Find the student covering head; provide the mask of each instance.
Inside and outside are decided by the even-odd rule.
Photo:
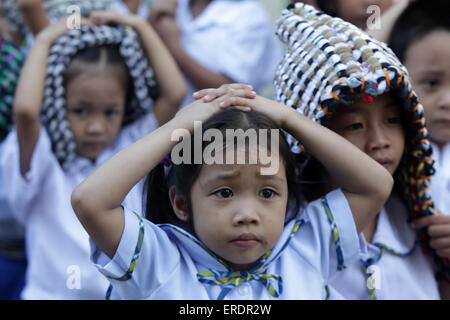
[[[394,178],[400,186],[412,219],[434,213],[433,203],[429,192],[430,178],[434,171],[431,156],[432,150],[427,138],[423,108],[411,86],[407,70],[386,45],[372,38],[342,19],[333,18],[307,5],[298,3],[287,8],[279,19],[277,32],[280,38],[287,46],[287,53],[277,69],[275,83],[277,100],[296,109],[309,118],[326,125],[339,106],[352,104],[360,97],[366,102],[372,102],[375,97],[391,92],[402,100],[404,117],[406,121],[405,131],[406,137],[405,152]],[[426,230],[421,230],[418,236],[425,252],[432,251],[441,272],[448,277],[450,269],[430,248]],[[290,138],[292,151],[298,154],[300,162],[307,160],[307,151],[294,139]]]
[[[72,30],[61,37],[52,48],[49,55],[45,91],[42,110],[43,122],[52,141],[52,148],[62,167],[75,158],[76,147],[72,131],[70,129],[67,117],[65,96],[64,77],[73,56],[87,48],[106,45],[119,45],[119,53],[123,58],[131,76],[132,88],[129,93],[123,125],[129,124],[152,109],[153,103],[158,95],[157,87],[153,71],[149,66],[144,53],[139,43],[136,33],[123,27],[97,26],[95,27],[84,27]]]
[[[10,183],[3,185],[15,218],[26,227],[27,258],[29,262],[25,289],[22,293],[23,299],[102,299],[107,288],[107,281],[89,264],[89,243],[87,234],[77,220],[70,205],[70,194],[75,186],[110,157],[172,117],[185,94],[185,88],[179,71],[158,36],[145,21],[133,15],[120,15],[113,12],[96,12],[91,14],[89,20],[81,18],[81,29],[68,31],[67,18],[62,18],[39,33],[28,55],[19,80],[14,102],[14,127],[5,140],[0,166],[4,179]],[[141,207],[141,191],[138,186],[126,198],[125,202],[135,208]]]

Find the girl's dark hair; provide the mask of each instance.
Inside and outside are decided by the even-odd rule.
[[[120,76],[120,80],[123,81],[123,84],[126,89],[126,106],[128,107],[133,96],[134,88],[129,71],[124,59],[120,53],[118,44],[113,45],[106,45],[89,47],[76,53],[72,58],[64,74],[64,80],[65,84],[78,75],[86,70],[86,64],[107,67],[116,67],[126,75],[124,77]],[[127,113],[128,109],[124,112]]]
[[[445,30],[450,31],[450,20],[448,16],[448,12],[450,8],[448,1],[432,0],[416,0],[408,5],[408,6],[398,18],[395,23],[392,29],[388,43],[389,46],[397,56],[400,61],[404,62],[407,51],[411,45],[422,37],[436,30]]]
[[[317,0],[317,5],[321,11],[322,10],[325,13],[329,15],[334,17],[338,17],[339,16],[337,2],[336,0]]]
[[[148,174],[144,190],[145,208],[146,218],[156,224],[165,223],[170,223],[181,227],[195,234],[192,225],[192,211],[190,195],[192,186],[198,177],[202,168],[202,164],[183,164],[178,165],[172,164],[166,179],[163,165],[161,163]],[[274,122],[265,116],[255,111],[244,112],[233,108],[221,112],[217,114],[204,123],[202,127],[202,134],[209,129],[218,129],[225,138],[226,129],[241,129],[245,131],[249,129],[255,129],[257,133],[261,129],[267,129],[268,135],[268,144],[270,144],[270,130],[279,128]],[[286,141],[285,133],[281,130],[279,130],[279,148],[280,160],[285,164],[288,189],[288,205],[287,212],[296,214],[303,202],[301,185],[298,179],[299,172],[297,163]],[[177,193],[185,198],[190,219],[187,224],[180,220],[175,214],[172,208],[169,197],[169,189],[174,186]],[[191,151],[192,160],[191,163],[194,163],[194,150],[192,142]],[[212,142],[203,142],[202,153],[205,147]],[[293,218],[289,215],[286,219],[286,223]]]

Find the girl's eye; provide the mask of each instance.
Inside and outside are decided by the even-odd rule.
[[[220,189],[213,194],[220,198],[229,198],[233,196],[233,191],[232,193],[231,189],[225,188],[224,189]]]
[[[424,81],[424,85],[429,88],[433,88],[437,87],[440,83],[439,80],[434,79],[430,80]]]
[[[362,123],[353,123],[353,124],[346,126],[345,129],[350,130],[355,130],[362,129],[363,127]]]
[[[267,189],[264,189],[259,192],[259,196],[263,198],[268,199],[269,199],[276,195],[275,191],[274,191],[270,189],[266,188]]]
[[[401,121],[400,117],[391,117],[387,119],[387,122],[390,124],[397,124],[401,123]]]
[[[73,112],[79,116],[82,116],[83,117],[88,115],[88,110],[83,108],[76,108],[78,109],[74,109]]]
[[[120,113],[116,110],[107,110],[105,113],[106,116],[109,117],[117,116]]]

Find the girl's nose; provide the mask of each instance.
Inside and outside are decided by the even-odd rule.
[[[376,124],[369,127],[368,132],[368,146],[369,150],[375,150],[387,148],[390,146],[390,141],[382,126],[378,124]]]
[[[233,219],[233,225],[236,226],[253,225],[257,225],[260,223],[260,219],[258,214],[258,210],[252,201],[246,201],[242,203],[241,202],[238,206],[237,204],[235,212]]]
[[[96,117],[96,118],[91,119],[88,123],[86,129],[88,134],[99,134],[103,133],[105,129],[105,125],[103,120]]]
[[[449,85],[444,89],[443,89],[438,101],[438,107],[441,109],[445,109],[450,110],[450,85]]]

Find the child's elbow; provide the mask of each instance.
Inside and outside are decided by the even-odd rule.
[[[33,107],[30,106],[26,103],[22,103],[18,101],[14,103],[14,105],[13,110],[15,123],[16,122],[20,122],[29,123],[38,120],[39,122],[40,117],[39,112],[36,112]]]
[[[393,186],[394,186],[394,180],[392,175],[386,170],[386,172],[383,176],[382,179],[379,179],[380,183],[379,182],[378,190],[377,194],[381,204],[383,205],[387,201],[391,194]]]
[[[184,82],[182,84],[178,85],[176,90],[175,90],[171,93],[169,98],[172,105],[177,106],[177,110],[180,107],[186,96],[187,92],[187,88]]]
[[[88,197],[86,193],[83,189],[82,187],[78,186],[79,187],[75,188],[71,195],[71,204],[74,211],[76,215],[80,221],[86,220],[89,216],[89,212],[93,211],[89,209],[89,206],[87,202]]]

